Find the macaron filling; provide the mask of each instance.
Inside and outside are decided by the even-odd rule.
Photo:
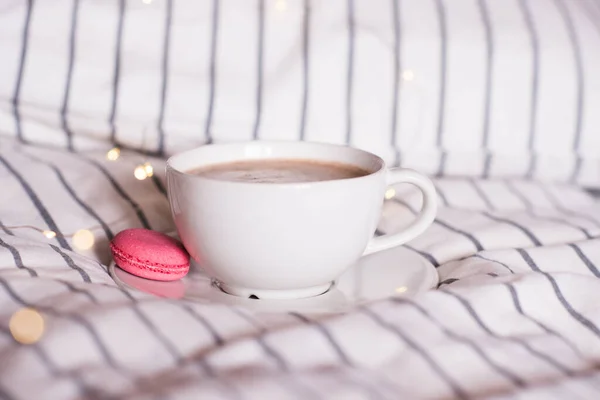
[[[125,261],[122,264],[128,263],[137,268],[167,274],[179,274],[188,270],[189,267],[189,263],[176,265],[170,264],[164,264],[142,259],[139,258],[126,253],[121,250],[111,242],[110,246],[117,265],[124,267],[119,262],[119,260]]]

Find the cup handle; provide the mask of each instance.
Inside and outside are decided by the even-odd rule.
[[[366,255],[401,245],[413,239],[425,231],[434,220],[437,212],[437,194],[434,186],[430,179],[414,170],[397,168],[388,170],[387,179],[387,186],[399,183],[409,183],[419,188],[423,195],[423,204],[420,212],[412,223],[404,230],[400,232],[372,238],[363,254]]]

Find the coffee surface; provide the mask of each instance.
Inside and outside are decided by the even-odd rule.
[[[226,181],[257,183],[281,183],[312,182],[354,178],[368,175],[370,172],[356,166],[342,163],[310,160],[292,159],[276,159],[272,160],[262,160],[240,161],[213,165],[186,171],[188,173],[212,179]]]

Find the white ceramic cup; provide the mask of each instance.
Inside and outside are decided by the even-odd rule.
[[[420,173],[406,169],[387,169],[383,160],[374,154],[350,147],[308,142],[254,142],[207,145],[175,155],[168,160],[166,170],[170,206],[179,236],[192,257],[225,292],[239,296],[277,299],[310,297],[326,292],[337,277],[362,256],[406,243],[422,233],[434,220],[436,212],[436,191],[431,181]],[[329,161],[354,165],[371,172],[363,177],[313,182],[281,183],[256,183],[216,180],[187,173],[193,169],[220,163],[270,159],[299,159]],[[423,192],[423,207],[416,219],[402,232],[372,238],[379,219],[387,186],[400,183],[411,183]]]

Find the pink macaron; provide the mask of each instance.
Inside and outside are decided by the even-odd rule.
[[[142,278],[160,281],[173,281],[183,277],[189,272],[189,255],[181,243],[174,239],[162,233],[145,229],[127,229],[118,233],[113,239],[110,244],[111,251],[116,264],[125,271]]]

